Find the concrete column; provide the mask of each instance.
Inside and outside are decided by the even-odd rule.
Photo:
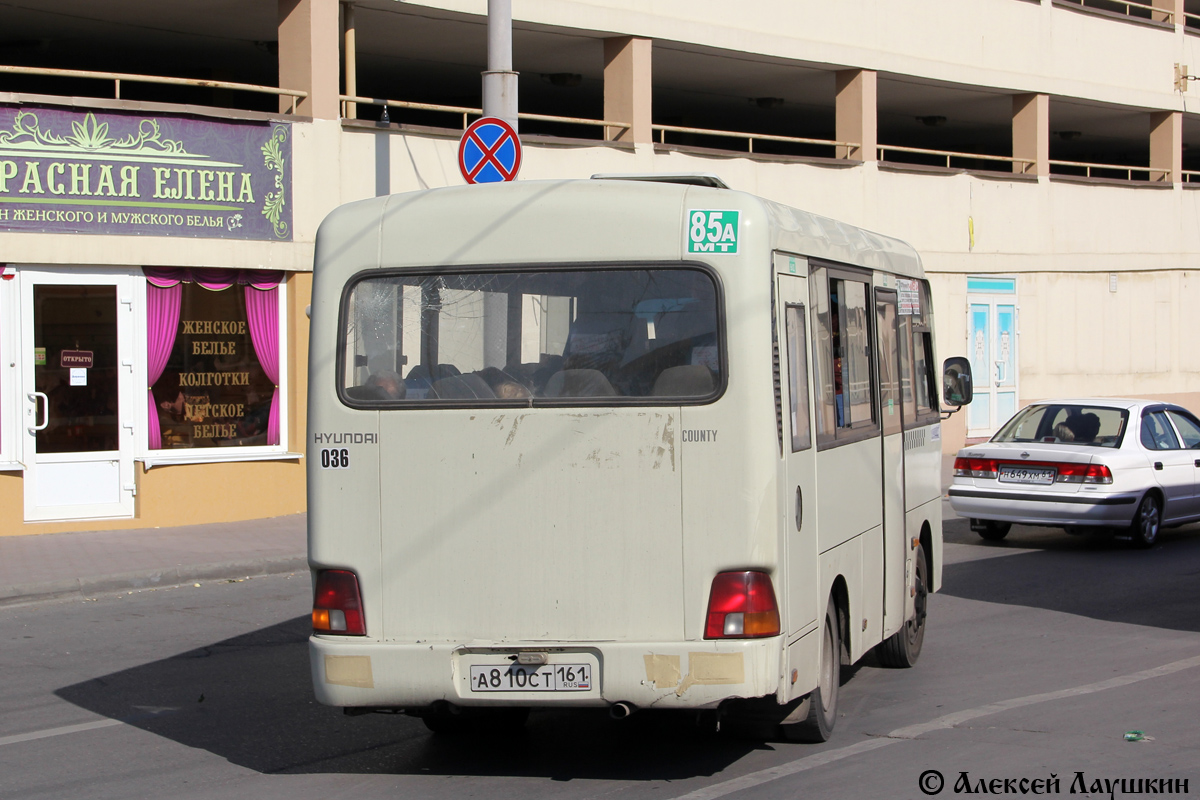
[[[1049,94],[1029,94],[1013,95],[1012,126],[1012,158],[1027,159],[1034,164],[1013,163],[1013,172],[1041,176],[1049,176]]]
[[[278,33],[279,83],[281,88],[305,90],[310,94],[298,104],[297,112],[302,115],[323,119],[337,119],[339,115],[339,19],[338,0],[278,0],[279,22]],[[290,98],[280,97],[280,111],[287,111],[291,106]]]
[[[1152,112],[1150,116],[1150,166],[1152,170],[1163,170],[1166,174],[1159,172],[1151,172],[1150,181],[1177,184],[1182,182],[1182,112],[1164,111],[1166,112]]]
[[[1184,8],[1185,4],[1185,0],[1151,0],[1150,4],[1155,9],[1162,9],[1153,11],[1151,16],[1152,20],[1159,22],[1165,22],[1170,17],[1174,25],[1181,26],[1185,25]]]
[[[648,143],[653,142],[652,117],[652,69],[651,65],[652,39],[633,37],[617,37],[604,39],[604,119],[629,123],[631,128],[605,128],[605,139],[625,142]]]
[[[874,162],[878,160],[877,141],[877,72],[868,70],[843,70],[836,73],[835,140],[845,142],[858,143],[857,147],[838,146],[836,152],[836,158]]]

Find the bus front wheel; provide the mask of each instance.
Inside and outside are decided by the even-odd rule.
[[[780,724],[780,733],[786,741],[820,743],[828,740],[832,734],[836,721],[840,679],[841,647],[836,605],[831,597],[827,606],[821,649],[818,685],[811,693],[807,701],[808,712],[806,717],[798,722]]]

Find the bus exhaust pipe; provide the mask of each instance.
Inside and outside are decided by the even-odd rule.
[[[610,718],[619,720],[627,718],[634,713],[636,707],[631,704],[624,702],[618,702],[610,706],[609,712]]]

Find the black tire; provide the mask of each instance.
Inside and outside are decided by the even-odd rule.
[[[984,539],[988,541],[1002,541],[1007,535],[1011,527],[1011,523],[991,520],[983,521],[982,527],[976,528],[973,524],[972,528]]]
[[[780,735],[785,741],[818,743],[828,741],[836,724],[840,677],[841,651],[841,640],[836,607],[832,598],[828,601],[821,646],[818,685],[810,694],[808,700],[808,713],[805,719],[792,723],[784,723],[779,726]]]
[[[1161,527],[1161,505],[1156,494],[1147,493],[1139,505],[1130,526],[1130,532],[1135,545],[1142,548],[1150,548],[1156,543]]]
[[[901,629],[877,646],[876,653],[882,665],[891,668],[908,668],[914,666],[919,657],[922,649],[926,626],[928,591],[930,584],[927,564],[922,545],[915,550],[915,576],[914,613]]]

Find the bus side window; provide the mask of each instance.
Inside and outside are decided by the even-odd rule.
[[[790,391],[791,448],[794,453],[811,447],[811,433],[809,416],[807,337],[804,305],[788,305],[786,309],[785,322],[787,345],[788,371]]]
[[[907,306],[902,301],[899,320],[899,329],[901,401],[903,408],[903,426],[907,429],[930,423],[939,410],[937,390],[935,382],[932,335],[930,325],[929,294],[926,282],[909,279],[898,279],[897,283],[901,290],[901,296],[911,304]]]
[[[823,443],[834,439],[837,421],[833,372],[834,364],[831,310],[827,269],[819,268],[812,272],[810,279],[810,299],[813,310],[813,364],[816,393],[816,421],[818,442]]]
[[[918,416],[926,416],[936,413],[938,409],[936,392],[933,380],[933,367],[931,333],[927,330],[914,332],[914,345],[915,365],[916,411]]]
[[[817,401],[817,442],[830,443],[842,438],[859,438],[864,431],[878,430],[871,359],[871,321],[868,303],[868,283],[849,276],[828,276],[825,267],[813,271],[810,281],[810,294],[814,309],[814,366],[819,394]]]
[[[898,322],[896,296],[894,292],[876,289],[876,326],[881,410],[880,411],[885,435],[902,431],[902,404],[900,398],[898,370]]]

